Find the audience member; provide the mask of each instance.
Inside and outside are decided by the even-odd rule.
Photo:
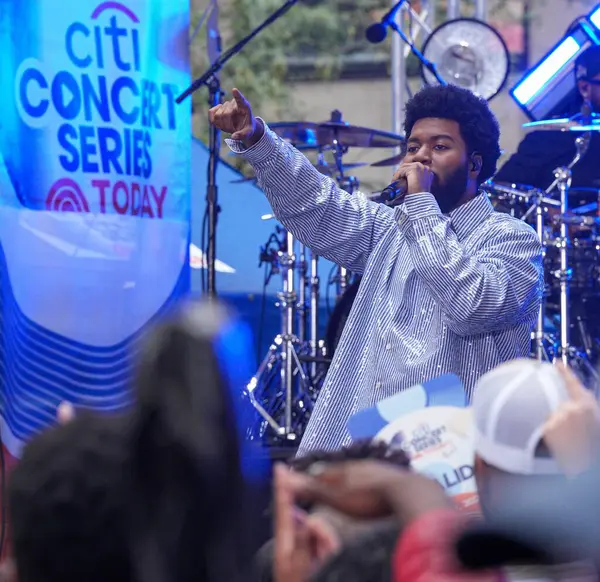
[[[398,525],[392,518],[373,522],[356,520],[326,505],[314,504],[306,514],[295,508],[296,517],[302,520],[306,534],[312,541],[313,554],[311,559],[310,574],[320,581],[333,580],[343,571],[348,571],[349,560],[363,570],[382,572],[389,568],[391,554],[377,553],[378,561],[374,555],[360,549],[363,544],[368,544],[371,549],[377,540],[384,541],[390,537],[390,531],[394,531],[397,537],[399,530]],[[369,459],[382,461],[401,468],[409,469],[409,460],[404,450],[398,447],[391,447],[382,442],[360,441],[336,451],[315,451],[305,456],[296,458],[291,461],[291,468],[298,473],[310,473],[318,470],[323,465],[345,461]],[[270,540],[259,551],[255,561],[259,579],[264,582],[273,581],[273,564],[274,540]],[[326,566],[326,572],[320,570]]]
[[[549,480],[565,478],[562,469],[553,457],[543,438],[544,425],[561,404],[569,401],[569,395],[565,383],[557,368],[550,364],[529,359],[518,359],[503,364],[481,377],[477,385],[472,403],[475,431],[475,474],[480,504],[484,514],[489,517],[496,508],[502,508],[505,503],[509,503],[517,490],[534,489],[545,486]]]
[[[58,414],[62,423],[31,440],[10,478],[8,499],[14,540],[14,555],[19,582],[133,582],[239,581],[249,565],[246,541],[247,524],[252,522],[243,511],[244,493],[238,450],[239,436],[227,378],[227,344],[236,328],[218,306],[198,305],[185,310],[176,320],[155,330],[144,345],[136,385],[137,404],[129,414],[118,416]]]

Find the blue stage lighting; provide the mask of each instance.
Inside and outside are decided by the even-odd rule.
[[[596,28],[600,29],[600,5],[599,5],[589,14],[588,18],[596,27]]]
[[[520,79],[510,91],[510,95],[524,112],[533,120],[539,120],[559,116],[570,115],[581,106],[574,72],[574,64],[576,59],[591,46],[600,44],[600,29],[590,21],[590,16],[594,16],[598,11],[597,20],[600,21],[600,5],[590,15],[579,18],[569,29],[566,35]]]
[[[521,81],[512,91],[513,98],[522,106],[526,106],[533,97],[538,94],[541,90],[575,55],[580,50],[581,46],[573,36],[569,36],[562,41],[559,45],[526,76]]]

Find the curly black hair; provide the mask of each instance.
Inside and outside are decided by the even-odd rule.
[[[496,118],[489,108],[487,101],[468,90],[454,85],[427,87],[417,93],[406,103],[404,124],[405,136],[409,137],[416,122],[421,119],[428,118],[439,118],[453,120],[457,122],[460,128],[461,135],[467,147],[469,156],[476,152],[482,157],[482,165],[478,178],[478,185],[493,176],[496,170],[496,165],[501,153],[499,142],[499,125]]]
[[[119,485],[126,463],[125,447],[127,422],[124,417],[108,417],[83,413],[68,425],[55,427],[37,436],[26,446],[22,458],[13,471],[9,480],[8,499],[14,552],[19,580],[23,582],[76,582],[83,579],[89,582],[130,582],[133,578],[133,565],[127,550],[127,537],[124,513],[123,489]]]
[[[315,451],[301,457],[295,458],[290,461],[290,465],[295,471],[302,472],[308,471],[311,467],[317,463],[333,463],[346,461],[365,460],[373,460],[386,462],[406,469],[410,468],[410,459],[404,450],[399,447],[395,447],[381,441],[373,441],[364,439],[357,441],[353,444],[334,451]]]

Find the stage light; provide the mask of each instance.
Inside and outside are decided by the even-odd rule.
[[[570,115],[581,106],[574,71],[574,64],[577,58],[591,46],[600,45],[599,29],[590,20],[590,15],[579,17],[570,27],[565,36],[520,79],[510,91],[511,96],[522,110],[534,121],[553,117]],[[600,5],[591,13],[592,17],[598,11],[597,20],[600,21]]]
[[[552,80],[555,76],[575,55],[580,50],[581,46],[573,36],[569,36],[562,41],[554,50],[549,53],[545,59],[515,86],[511,92],[514,98],[520,105],[525,106],[530,102],[532,98],[540,92],[548,82]]]
[[[596,28],[600,29],[600,5],[599,5],[589,14],[588,19],[591,22],[596,26]]]

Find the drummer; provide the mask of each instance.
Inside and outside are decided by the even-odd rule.
[[[554,170],[570,163],[576,154],[575,141],[577,135],[572,132],[563,132],[537,131],[528,134],[521,142],[516,153],[499,169],[494,178],[495,182],[520,184],[545,189],[554,181]],[[566,112],[565,117],[579,113],[582,103],[586,101],[591,104],[594,112],[600,113],[600,46],[593,46],[581,54],[575,61],[575,73],[578,92],[577,101],[571,111]],[[572,188],[592,188],[600,190],[600,135],[594,131],[587,154],[572,168]]]

